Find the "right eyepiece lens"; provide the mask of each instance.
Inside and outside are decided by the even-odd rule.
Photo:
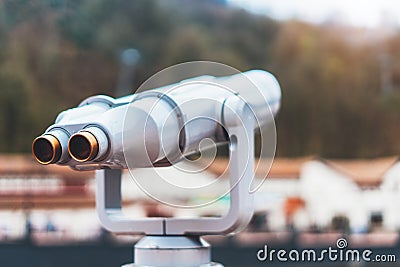
[[[94,159],[97,154],[98,148],[98,146],[97,141],[93,135],[87,132],[83,132],[85,133],[79,133],[72,136],[69,142],[69,151],[71,156],[76,160],[80,162],[83,162],[88,161]]]

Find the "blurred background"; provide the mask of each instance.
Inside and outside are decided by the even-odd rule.
[[[21,266],[28,263],[32,266],[116,266],[132,261],[132,246],[138,237],[115,236],[101,229],[94,208],[94,172],[79,172],[56,166],[40,166],[30,158],[31,141],[53,123],[58,112],[77,105],[89,95],[102,94],[117,96],[131,93],[143,82],[157,72],[171,65],[193,60],[207,60],[221,62],[243,71],[258,68],[268,70],[276,76],[282,87],[281,109],[276,119],[278,141],[275,161],[267,180],[256,194],[256,213],[247,231],[233,237],[207,237],[214,248],[213,259],[229,266],[263,266],[256,258],[256,252],[266,244],[275,248],[325,248],[334,244],[339,237],[345,236],[352,247],[367,248],[400,257],[400,214],[396,205],[400,200],[400,165],[397,158],[400,147],[400,4],[394,0],[380,1],[246,0],[115,0],[5,0],[0,2],[0,256],[3,266]],[[134,189],[129,177],[124,175],[124,196],[127,212],[142,216],[187,216],[189,212],[170,209],[151,201]],[[220,157],[199,179],[211,180],[220,175],[228,160]],[[212,216],[220,214],[230,201],[222,201],[220,209],[192,211],[195,215]],[[183,200],[189,203],[213,196],[182,196]],[[363,266],[376,266],[372,264],[358,263]]]

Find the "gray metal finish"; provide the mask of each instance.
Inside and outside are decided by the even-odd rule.
[[[66,138],[80,131],[87,131],[96,138],[99,148],[99,155],[84,162],[78,162],[64,155],[58,164],[68,165],[79,170],[96,169],[96,207],[102,226],[115,233],[138,234],[148,235],[135,246],[135,263],[124,266],[176,266],[223,266],[210,261],[210,247],[198,236],[205,235],[218,235],[238,232],[247,225],[253,214],[253,195],[250,189],[254,174],[254,130],[270,123],[279,108],[281,95],[279,85],[275,78],[265,71],[256,70],[227,77],[218,78],[210,76],[191,79],[169,86],[117,99],[105,96],[90,97],[81,103],[79,107],[61,113],[54,124],[47,129],[46,133],[55,133],[65,147]],[[229,163],[230,207],[226,215],[214,218],[206,217],[192,219],[178,218],[131,218],[122,213],[121,180],[122,169],[142,168],[162,166],[176,163],[184,156],[198,151],[200,143],[205,138],[211,139],[217,144],[229,142],[230,159]],[[259,93],[255,97],[249,87],[255,86]]]
[[[259,128],[273,120],[273,116],[279,108],[281,95],[279,85],[275,78],[270,73],[260,70],[254,70],[226,77],[199,77],[183,81],[176,84],[116,99],[105,96],[98,96],[90,97],[82,102],[78,107],[64,111],[57,118],[55,124],[46,129],[46,134],[60,128],[69,136],[83,130],[89,132],[101,141],[99,155],[90,161],[77,162],[64,154],[59,164],[68,165],[79,170],[100,169],[105,168],[120,169],[157,166],[163,166],[167,163],[173,164],[181,159],[184,155],[197,152],[200,141],[206,138],[211,138],[218,144],[227,142],[222,130],[224,105],[229,98],[237,96],[247,103],[256,118],[256,122],[252,127]]]
[[[224,267],[220,264],[211,262],[210,245],[198,236],[146,236],[137,243],[134,248],[134,263],[122,266],[125,267],[154,266],[161,267],[209,267],[213,266],[216,267]]]
[[[96,200],[99,217],[104,227],[113,232],[124,233],[155,235],[194,235],[217,234],[226,234],[239,231],[245,227],[250,220],[253,213],[253,194],[250,193],[250,185],[254,175],[254,130],[255,118],[248,105],[239,97],[233,96],[224,103],[223,120],[231,140],[230,149],[230,163],[229,167],[230,177],[230,208],[227,214],[220,218],[198,218],[194,219],[174,218],[155,218],[133,219],[127,217],[122,213],[121,206],[120,183],[121,173],[115,172],[111,170],[99,170],[96,175],[97,179],[97,191]]]

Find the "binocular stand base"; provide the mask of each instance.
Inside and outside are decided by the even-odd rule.
[[[149,267],[151,266],[158,267],[224,267],[220,264],[211,262],[211,252],[210,245],[199,236],[144,236],[134,247],[134,263],[121,266],[122,267]]]

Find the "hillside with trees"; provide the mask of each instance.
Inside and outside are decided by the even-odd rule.
[[[281,84],[283,93],[281,110],[277,118],[278,143],[277,155],[287,157],[314,155],[326,157],[377,157],[400,153],[400,59],[400,34],[384,34],[384,32],[350,28],[335,24],[313,25],[297,21],[278,22],[266,17],[254,15],[225,5],[224,1],[162,0],[111,1],[103,0],[4,0],[0,5],[0,153],[29,152],[32,139],[52,123],[59,112],[67,108],[75,106],[84,98],[96,94],[114,95],[120,68],[119,55],[125,49],[133,47],[140,51],[141,57],[136,69],[135,80],[131,85],[132,91],[154,73],[173,64],[194,60],[209,60],[228,64],[240,70],[259,68],[265,69],[276,75]]]

